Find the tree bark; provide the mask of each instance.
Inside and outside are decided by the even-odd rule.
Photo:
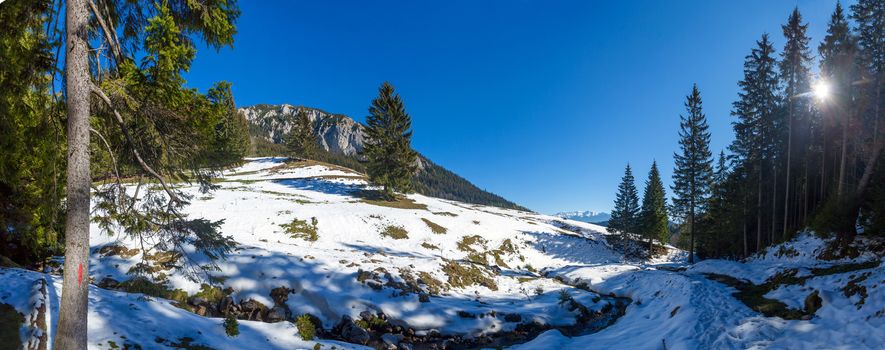
[[[66,96],[68,137],[67,168],[67,205],[65,239],[65,257],[63,287],[54,349],[63,350],[78,350],[87,348],[87,324],[89,275],[88,271],[90,194],[89,118],[90,110],[89,100],[90,82],[88,59],[87,25],[88,15],[85,0],[66,0],[66,52],[65,56]]]

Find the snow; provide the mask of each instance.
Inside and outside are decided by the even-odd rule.
[[[293,290],[286,303],[294,315],[309,313],[319,318],[327,330],[346,315],[356,320],[363,311],[384,312],[392,324],[410,327],[419,332],[436,331],[470,337],[515,329],[517,324],[500,317],[463,317],[459,315],[519,314],[524,321],[565,327],[574,323],[577,315],[558,302],[561,290],[591,310],[600,310],[612,302],[604,296],[611,294],[632,299],[624,314],[611,325],[595,333],[570,338],[553,329],[513,349],[675,349],[820,348],[881,349],[885,341],[885,266],[825,276],[811,276],[811,269],[878,258],[866,253],[855,259],[822,262],[816,258],[827,241],[807,233],[745,261],[709,260],[686,266],[684,252],[669,246],[667,255],[643,262],[627,260],[607,243],[605,227],[536,213],[463,203],[413,194],[407,197],[416,204],[412,210],[381,206],[362,201],[358,193],[368,187],[363,177],[346,169],[318,164],[293,165],[282,158],[253,158],[241,167],[225,171],[218,190],[202,195],[194,185],[182,189],[195,197],[186,214],[211,220],[225,220],[220,229],[239,244],[212,276],[222,279],[221,288],[233,288],[236,301],[250,299],[272,306],[270,290],[283,286]],[[223,319],[202,317],[173,306],[170,301],[90,287],[89,348],[108,348],[111,341],[120,346],[127,342],[153,346],[159,337],[172,343],[189,336],[196,343],[219,349],[248,348],[277,349],[312,348],[315,342],[302,341],[291,322],[268,323],[240,321],[240,335],[234,339],[224,335]],[[386,287],[375,290],[356,278],[358,271],[386,271],[394,281],[405,282],[404,276],[418,277],[422,272],[443,283],[449,280],[442,268],[449,260],[469,268],[468,254],[458,243],[475,235],[485,240],[470,247],[479,252],[490,252],[509,242],[516,251],[500,251],[500,263],[487,254],[488,274],[498,289],[475,285],[448,289],[422,303],[417,294]],[[760,315],[732,296],[734,289],[704,276],[708,273],[727,275],[758,284],[790,268],[809,278],[804,285],[785,285],[771,291],[766,297],[783,301],[788,307],[803,308],[805,297],[817,289],[824,305],[811,320],[788,320]],[[0,269],[0,303],[8,303],[27,316],[41,300],[33,298],[34,281],[46,279],[50,336],[61,290],[60,277],[16,269]],[[112,244],[141,248],[135,241],[118,233],[109,237],[93,225],[91,232],[90,278],[126,280],[129,268],[141,261],[142,253],[126,258],[99,254],[99,248]],[[281,226],[294,220],[315,221],[318,239],[312,242],[290,237]],[[200,291],[200,282],[191,281],[176,270],[167,270],[168,285],[191,294]],[[869,294],[860,305],[860,295],[846,296],[842,287],[865,273],[867,278],[857,281]],[[394,239],[380,234],[388,225],[399,226],[409,233],[406,239]],[[349,350],[363,347],[323,340],[319,342]],[[446,234],[434,233],[425,220],[446,228]],[[588,290],[572,287],[584,283]]]

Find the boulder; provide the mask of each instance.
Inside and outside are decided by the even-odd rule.
[[[807,296],[804,302],[805,312],[811,315],[814,315],[816,311],[822,307],[822,300],[817,289],[813,292]]]
[[[291,316],[291,312],[286,305],[276,305],[267,312],[266,322],[273,323],[288,320]]]
[[[350,343],[363,344],[363,345],[367,344],[370,339],[368,331],[356,325],[349,316],[345,315],[336,327],[342,339]]]
[[[403,339],[403,335],[399,334],[386,333],[381,336],[381,339],[387,348],[388,349],[398,349],[398,346]]]
[[[105,277],[100,280],[97,285],[99,288],[108,289],[115,289],[119,286],[119,282],[114,279],[109,277]]]

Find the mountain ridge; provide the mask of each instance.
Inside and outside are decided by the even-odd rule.
[[[363,170],[361,152],[364,144],[363,125],[347,115],[333,113],[317,108],[287,104],[257,104],[238,108],[249,123],[250,138],[252,142],[251,155],[263,156],[278,155],[287,152],[283,142],[294,124],[295,117],[300,109],[305,109],[314,129],[321,150],[327,153],[319,155],[323,161],[352,168],[359,171]],[[529,211],[530,210],[498,195],[484,190],[457,174],[435,163],[419,153],[418,164],[419,171],[413,179],[414,190],[418,193],[439,198]]]

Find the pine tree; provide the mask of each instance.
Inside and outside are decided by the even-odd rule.
[[[412,191],[411,180],[417,169],[417,154],[411,147],[411,119],[405,110],[403,102],[400,96],[394,92],[394,88],[388,82],[384,82],[379,89],[379,96],[372,101],[365,131],[366,140],[363,152],[368,161],[367,171],[370,183],[382,187],[382,195],[389,200],[394,199],[394,191],[403,192]]]
[[[863,56],[873,77],[873,132],[873,145],[878,145],[881,140],[881,110],[885,100],[882,96],[882,91],[885,87],[885,49],[885,1],[879,0],[858,0],[857,4],[851,5],[852,17],[857,24],[857,39]]]
[[[691,94],[686,97],[685,107],[687,112],[686,116],[680,116],[680,145],[681,153],[674,153],[675,164],[672,206],[674,214],[682,218],[684,224],[687,219],[690,237],[689,248],[689,262],[694,263],[694,236],[697,229],[695,219],[704,210],[709,194],[712,175],[712,156],[709,149],[710,135],[706,118],[702,110],[702,101],[697,85],[694,85]]]
[[[639,214],[643,236],[647,238],[649,242],[649,249],[651,249],[654,239],[659,240],[662,244],[666,244],[669,240],[669,235],[668,216],[666,206],[666,196],[664,188],[656,162],[653,162],[651,169],[649,172],[643,196],[642,207]]]
[[[317,144],[317,140],[313,125],[311,122],[306,109],[302,107],[297,111],[295,122],[289,134],[287,144],[294,157],[306,159],[310,159],[315,156]]]
[[[639,221],[639,203],[637,190],[635,186],[634,178],[631,167],[628,163],[625,168],[625,172],[620,183],[607,229],[611,233],[620,233],[624,239],[628,233],[638,233],[640,228]]]

